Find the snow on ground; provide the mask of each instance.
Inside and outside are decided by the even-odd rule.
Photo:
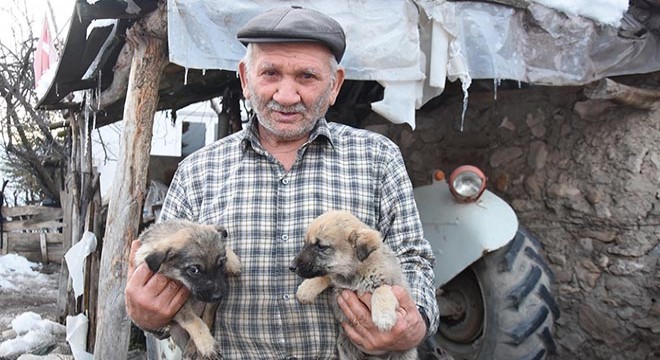
[[[14,254],[0,255],[0,311],[0,334],[13,330],[18,336],[8,339],[0,338],[0,358],[11,358],[35,348],[61,341],[65,338],[65,326],[55,322],[57,315],[57,303],[59,271],[59,266],[45,265],[29,261],[24,257]],[[50,274],[43,272],[50,270]]]

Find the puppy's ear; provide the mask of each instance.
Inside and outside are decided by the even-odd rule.
[[[360,229],[352,231],[349,236],[349,240],[353,246],[355,250],[357,258],[361,262],[365,260],[371,253],[380,247],[381,240],[381,236],[379,232],[375,230],[367,228],[368,229]]]
[[[152,272],[157,272],[161,265],[165,260],[167,257],[167,252],[161,251],[154,251],[145,257],[145,261]]]
[[[225,239],[228,235],[227,229],[223,227],[223,226],[216,224],[215,227],[216,231],[218,231]]]

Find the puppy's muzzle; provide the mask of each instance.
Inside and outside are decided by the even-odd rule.
[[[205,302],[219,302],[224,296],[228,288],[226,279],[223,277],[219,277],[219,278],[207,281],[205,283],[198,286],[193,286],[192,291],[192,296],[198,300]]]
[[[326,275],[326,272],[314,266],[314,262],[307,259],[303,252],[292,261],[289,266],[290,271],[294,272],[299,276],[303,278],[311,278]]]

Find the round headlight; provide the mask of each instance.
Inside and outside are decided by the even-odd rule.
[[[460,202],[472,202],[477,200],[481,195],[485,189],[486,184],[486,180],[485,176],[481,170],[471,165],[465,165],[458,168],[450,175],[449,182],[450,191]]]

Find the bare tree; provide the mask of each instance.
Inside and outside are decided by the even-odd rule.
[[[15,2],[8,8],[1,9],[6,17],[13,19],[8,41],[4,39],[0,44],[0,125],[0,145],[4,151],[0,152],[0,157],[3,161],[3,176],[10,178],[10,188],[25,190],[28,198],[24,201],[38,201],[48,198],[58,201],[68,157],[67,144],[69,140],[69,132],[55,132],[49,124],[61,121],[57,113],[38,110],[34,108],[38,100],[35,90],[33,63],[33,56],[37,39],[32,32],[32,22],[28,14],[25,2]]]

